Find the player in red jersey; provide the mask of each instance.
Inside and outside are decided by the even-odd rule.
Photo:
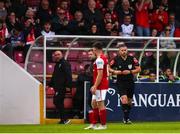
[[[106,93],[109,86],[108,77],[108,60],[104,54],[103,55],[102,44],[98,42],[93,45],[93,51],[96,56],[96,59],[93,65],[93,86],[91,87],[91,91],[93,95],[92,98],[92,102],[96,102],[96,103],[92,105],[93,109],[91,114],[91,118],[90,121],[91,125],[84,129],[105,129],[107,128],[106,123],[106,108],[104,102],[106,97]],[[100,122],[101,124],[97,127],[96,128],[96,124],[99,117],[100,118]]]

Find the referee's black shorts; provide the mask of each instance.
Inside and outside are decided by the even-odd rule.
[[[134,81],[120,81],[122,82],[117,82],[117,86],[118,92],[120,95],[120,96],[127,95],[128,98],[133,98],[135,83],[134,85]]]

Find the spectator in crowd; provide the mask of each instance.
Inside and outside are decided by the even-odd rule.
[[[152,40],[151,43],[147,46],[149,47],[153,47],[153,48],[157,47],[157,39]],[[158,33],[157,29],[152,29],[151,32],[151,37],[158,37]]]
[[[179,80],[179,77],[173,75],[173,74],[170,68],[166,68],[164,71],[164,75],[162,76],[161,77],[161,81],[166,82],[172,83],[175,82],[179,82],[180,78]]]
[[[66,35],[70,33],[69,30],[69,22],[66,16],[65,15],[65,11],[59,7],[57,7],[56,14],[57,15],[53,18],[52,25],[53,32],[54,30],[57,35],[59,35],[57,34],[64,35],[62,34]]]
[[[43,24],[46,20],[51,20],[52,18],[52,9],[51,11],[49,0],[42,0],[40,4],[39,11],[38,9],[37,16],[38,20],[37,21],[41,23],[39,24]]]
[[[44,21],[43,27],[41,33],[41,35],[46,36],[50,36],[55,35],[55,32],[53,31],[51,31],[51,21],[46,21],[45,23]],[[52,53],[54,53],[50,50],[47,50],[47,59],[48,61],[52,61]],[[49,37],[45,39],[47,39],[47,41],[52,41],[53,39],[53,37]],[[51,43],[48,42],[47,45],[51,45]],[[52,42],[53,46],[54,44]]]
[[[151,28],[159,30],[158,31],[158,33],[161,33],[166,25],[168,24],[168,13],[163,9],[166,8],[162,5],[160,5],[159,8],[152,13],[151,24]]]
[[[20,25],[19,19],[15,17],[17,16],[16,15],[15,12],[11,11],[13,12],[9,12],[8,15],[7,19],[6,20],[6,24],[9,32],[16,27],[14,26],[16,25]]]
[[[60,114],[60,124],[67,124],[71,121],[68,119],[67,120],[67,116],[64,109],[64,100],[66,92],[71,92],[72,84],[72,76],[71,67],[68,61],[66,61],[63,57],[63,53],[60,51],[55,51],[55,53],[54,53],[56,65],[55,65],[53,74],[51,80],[49,84],[49,86],[54,88],[55,90],[54,103],[56,107]]]
[[[65,16],[67,19],[69,21],[73,19],[73,17],[70,12],[69,10],[70,6],[70,2],[69,4],[68,0],[63,0],[60,2],[60,6],[59,7],[65,11]]]
[[[136,6],[136,23],[137,31],[136,31],[138,36],[149,36],[150,34],[149,15],[148,9],[149,11],[149,9],[153,9],[153,4],[152,0],[138,0],[138,1],[135,6]]]
[[[169,10],[168,0],[161,0],[161,4],[159,5],[162,5],[164,7],[164,11],[168,12]]]
[[[32,24],[35,25],[36,23],[35,17],[35,13],[32,9],[28,9],[25,14],[25,18],[24,19],[26,18],[31,19]]]
[[[100,31],[102,31],[103,27],[102,29],[103,17],[103,16],[100,10],[96,9],[96,2],[93,0],[88,0],[88,7],[84,12],[85,25],[86,25],[88,29],[89,29],[91,25],[95,23],[96,24],[99,29],[100,27]]]
[[[175,33],[178,28],[180,28],[180,22],[177,21],[174,13],[169,13],[169,26],[171,27],[171,31],[170,36],[173,37],[174,37]]]
[[[86,35],[87,33],[87,29],[85,25],[85,22],[83,17],[83,13],[80,11],[76,11],[74,15],[74,19],[71,21],[70,22],[69,27],[71,28],[69,28],[71,32],[72,35]]]
[[[104,15],[104,26],[102,27],[105,27],[106,23],[110,23],[108,22],[112,23],[113,27],[112,25],[113,29],[114,29],[118,30],[119,24],[117,20],[115,21],[113,20],[110,12],[106,12]]]
[[[154,72],[150,72],[148,76],[148,78],[144,78],[139,81],[143,82],[156,82],[156,74]]]
[[[108,12],[109,13],[110,13],[112,21],[114,22],[118,22],[118,18],[119,20],[118,15],[118,14],[115,9],[115,1],[113,0],[108,0],[107,7],[108,8],[104,8],[103,11],[104,14]]]
[[[25,41],[23,30],[22,25],[17,24],[17,26],[16,24],[14,28],[11,32],[10,43],[11,45],[9,49],[10,53],[10,57],[13,58],[14,52],[14,50],[20,50],[18,49],[23,50],[24,49]]]
[[[35,30],[34,25],[32,19],[28,18],[25,18],[24,24],[24,28],[23,32],[25,41],[24,51],[24,55],[26,58],[26,55],[31,45],[33,45],[35,41]]]
[[[0,0],[0,19],[4,21],[5,21],[7,14],[7,9],[6,11],[4,0]]]
[[[4,20],[0,20],[0,50],[2,50],[6,45],[6,40],[9,36],[9,34],[8,30],[5,25],[3,21]]]
[[[174,41],[170,39],[162,39],[161,41],[160,39],[160,44],[161,48],[172,48],[170,49],[176,48],[176,45]],[[160,36],[163,37],[171,37],[170,32],[171,34],[171,28],[168,24],[168,26],[166,26],[164,30]]]
[[[100,31],[97,25],[96,24],[92,24],[89,31],[88,30],[88,35],[96,35],[94,36],[99,35],[100,35]]]
[[[107,22],[105,25],[105,28],[103,33],[102,34],[106,36],[111,36],[113,31],[113,24],[111,22]]]
[[[56,35],[55,34],[55,32],[51,31],[51,22],[50,21],[46,21],[45,23],[44,21],[42,32],[41,30],[41,35],[46,36]],[[47,38],[47,40],[52,40],[52,38]]]
[[[14,11],[16,15],[17,18],[22,19],[20,18],[24,16],[27,9],[28,5],[25,4],[27,3],[23,3],[26,1],[22,0],[11,0],[12,6],[10,10],[10,11]],[[36,0],[31,0],[34,1]]]
[[[103,0],[95,0],[96,2],[96,8],[101,10],[104,6],[103,4]]]
[[[135,35],[134,28],[134,26],[131,22],[131,16],[130,15],[126,15],[125,17],[124,15],[124,23],[120,26],[120,30],[119,35],[124,37],[128,37],[133,36]]]
[[[128,16],[126,15],[130,16],[133,24],[135,23],[135,21],[134,8],[133,10],[130,6],[129,0],[122,0],[121,8],[117,11],[119,11],[118,15],[119,13],[119,20],[120,24],[122,24],[124,20],[123,20],[125,16]]]
[[[70,9],[73,14],[77,11],[79,11],[83,12],[84,11],[86,7],[85,2],[85,0],[71,0]]]

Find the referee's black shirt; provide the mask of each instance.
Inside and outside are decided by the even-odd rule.
[[[120,56],[119,55],[115,57],[110,63],[111,68],[113,68],[113,69],[122,71],[127,70],[131,70],[135,69],[135,66],[139,66],[138,60],[134,57],[131,56],[127,56],[127,58],[125,60]],[[127,75],[117,75],[117,82],[124,81],[133,81],[134,77],[133,74],[129,74]]]

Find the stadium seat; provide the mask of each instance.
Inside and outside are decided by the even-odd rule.
[[[112,59],[116,56],[117,56],[117,51],[110,51],[109,54],[109,58]]]
[[[70,60],[77,60],[79,55],[79,51],[70,51],[68,57],[66,57]]]
[[[18,63],[18,65],[20,65],[23,69],[25,65],[24,63],[23,63]]]
[[[53,97],[55,93],[55,91],[52,87],[48,87],[46,90],[46,96],[49,97]]]
[[[43,64],[39,63],[29,63],[27,67],[29,73],[33,74],[34,75],[43,74]]]
[[[64,108],[67,109],[71,109],[73,106],[72,98],[65,98],[64,101]]]
[[[71,95],[72,93],[72,97],[74,97],[76,93],[76,88],[72,88]]]
[[[88,52],[86,51],[80,51],[79,55],[79,59],[84,60],[88,60],[89,59],[88,56]]]
[[[24,62],[24,56],[22,51],[15,51],[14,54],[14,59],[16,63],[20,63]]]
[[[128,55],[131,56],[135,57],[136,53],[131,51],[131,53],[130,51]]]
[[[153,52],[145,52],[145,56],[148,57],[153,55]]]
[[[47,63],[46,69],[46,73],[49,75],[52,75],[53,73],[55,64],[53,63]]]
[[[36,62],[43,62],[43,53],[44,52],[35,50],[30,53],[29,61]]]
[[[46,109],[51,110],[52,109],[56,109],[56,108],[53,102],[53,97],[47,97],[46,100]]]
[[[77,72],[79,64],[80,63],[74,62],[70,62],[71,66],[71,69],[73,73]]]

